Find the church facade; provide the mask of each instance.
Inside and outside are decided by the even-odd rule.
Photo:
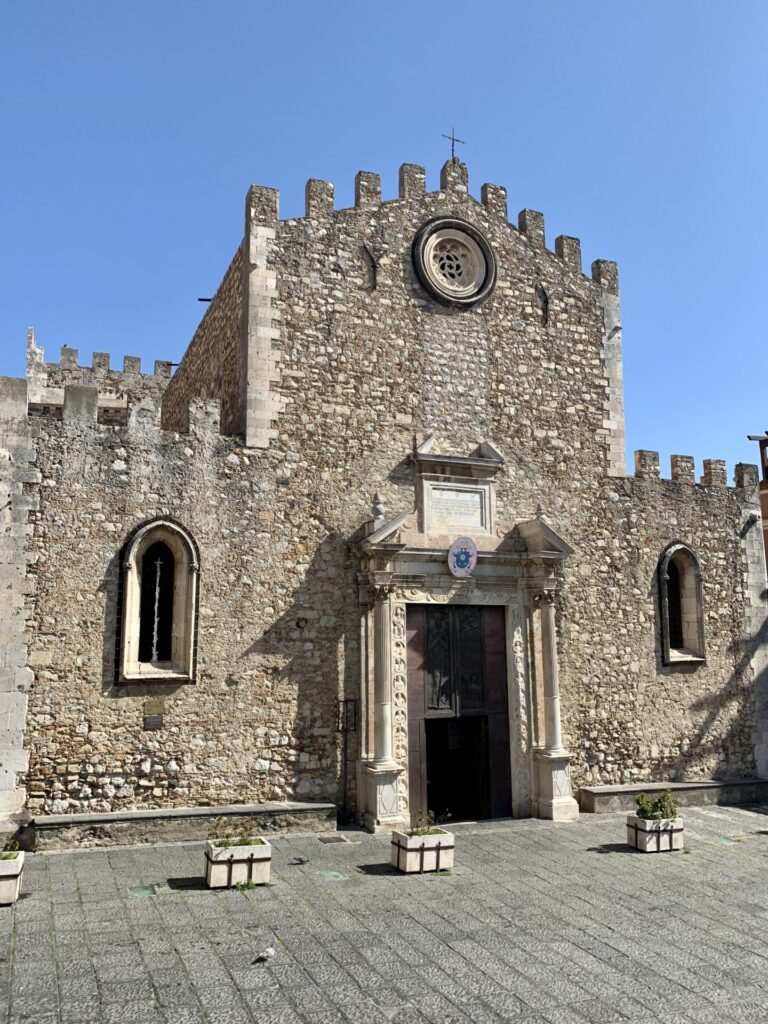
[[[177,370],[160,361],[149,375],[130,356],[118,372],[103,353],[83,368],[70,348],[53,364],[29,334],[27,378],[0,381],[0,712],[0,811],[41,815],[276,801],[333,801],[342,814],[377,830],[425,815],[576,817],[579,787],[651,780],[768,777],[768,712],[764,632],[766,576],[756,467],[739,464],[730,487],[723,462],[708,459],[698,480],[691,457],[673,456],[669,478],[662,478],[656,452],[636,452],[634,476],[626,474],[618,275],[615,263],[599,260],[584,274],[578,239],[561,235],[547,248],[542,214],[524,209],[512,225],[504,188],[485,184],[475,200],[463,164],[451,159],[442,170],[439,191],[427,191],[422,167],[402,166],[397,199],[382,201],[377,174],[357,174],[354,208],[336,209],[330,183],[308,182],[305,217],[280,221],[276,191],[253,186],[247,194],[244,237]]]

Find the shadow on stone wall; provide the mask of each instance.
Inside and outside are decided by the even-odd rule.
[[[299,761],[292,775],[292,787],[298,799],[333,799],[342,813],[345,802],[342,734],[339,730],[339,700],[346,697],[356,699],[355,731],[348,735],[346,786],[346,804],[351,809],[355,805],[356,769],[361,733],[360,702],[360,618],[357,578],[357,561],[348,539],[337,533],[329,533],[319,544],[300,585],[293,591],[287,609],[244,651],[243,660],[258,658],[266,671],[295,685],[298,713],[293,724],[293,747],[301,754],[333,761],[327,768],[302,768]],[[317,788],[318,776],[328,778],[319,792]]]

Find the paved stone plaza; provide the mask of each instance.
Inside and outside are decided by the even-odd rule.
[[[457,866],[453,875],[400,876],[388,868],[388,837],[347,831],[348,843],[323,845],[316,835],[274,839],[273,885],[248,892],[212,892],[202,887],[202,844],[123,848],[28,856],[21,899],[15,909],[0,909],[2,968],[8,1021],[41,1024],[359,1024],[520,1021],[529,1024],[630,1021],[703,1022],[766,1021],[768,1009],[768,814],[740,809],[710,808],[685,811],[687,853],[652,856],[629,852],[623,844],[623,815],[585,816],[576,824],[555,824],[536,819],[458,826]],[[270,945],[277,953],[269,963],[253,962]]]

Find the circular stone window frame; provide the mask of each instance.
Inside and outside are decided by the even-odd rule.
[[[419,230],[412,244],[412,258],[417,277],[425,291],[443,305],[459,308],[468,308],[485,300],[492,292],[496,283],[496,261],[492,248],[483,234],[471,224],[456,218],[443,217],[429,221]],[[485,265],[485,272],[480,282],[465,294],[445,287],[432,269],[430,258],[433,248],[444,238],[459,238],[474,255],[479,253]]]

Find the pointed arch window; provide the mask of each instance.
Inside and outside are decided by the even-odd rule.
[[[122,575],[120,621],[120,660],[118,677],[122,682],[143,681],[193,682],[195,672],[199,563],[196,545],[188,532],[172,520],[160,519],[145,524],[134,533],[125,547],[121,561]]]
[[[665,550],[659,563],[658,574],[663,664],[668,665],[686,661],[699,662],[705,660],[703,602],[701,574],[698,561],[692,550],[685,544],[676,542]]]

